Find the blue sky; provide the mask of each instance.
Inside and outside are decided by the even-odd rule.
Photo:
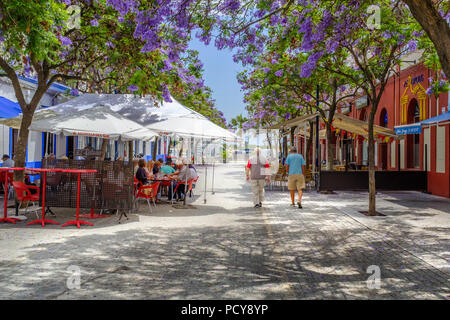
[[[190,44],[190,48],[199,51],[199,57],[204,66],[204,73],[205,85],[212,89],[212,95],[216,102],[216,107],[223,112],[228,122],[240,113],[246,115],[245,106],[243,102],[243,93],[240,89],[240,85],[237,81],[236,76],[244,68],[239,64],[234,63],[232,56],[232,52],[226,49],[220,51],[215,48],[212,40],[210,45],[206,46],[194,37]]]

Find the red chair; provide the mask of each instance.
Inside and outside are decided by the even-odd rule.
[[[25,210],[26,214],[28,210],[28,203],[30,200],[33,204],[31,211],[35,211],[37,218],[39,219],[38,211],[41,209],[34,203],[39,200],[40,192],[40,188],[36,186],[31,185],[27,185],[24,183],[19,181],[15,181],[12,183],[16,193],[17,198],[22,204],[25,200],[27,202],[27,206]],[[36,190],[36,193],[32,194],[30,190],[33,190],[31,189]]]
[[[152,207],[151,209],[150,199],[152,200],[155,207],[156,207],[156,203],[155,202],[157,195],[158,188],[160,184],[160,182],[156,182],[150,185],[145,185],[140,184],[137,192],[135,196],[135,199],[136,205],[139,198],[146,199],[150,209],[150,213],[152,213]],[[151,193],[146,193],[149,192],[144,190],[146,190],[152,190]]]
[[[192,183],[190,186],[190,197],[192,197],[193,193]],[[199,178],[199,176],[197,176],[197,178],[193,180],[193,184],[196,184]]]
[[[194,179],[190,179],[187,181],[188,185],[188,189],[186,193],[187,195],[187,192],[191,192],[192,190],[192,186]],[[173,196],[172,197],[175,195],[179,185],[184,185],[185,180],[184,182],[183,180],[183,183],[178,182],[173,192]]]

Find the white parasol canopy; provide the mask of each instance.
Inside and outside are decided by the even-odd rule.
[[[116,112],[130,120],[134,121],[144,126],[156,122],[168,119],[174,117],[193,115],[206,119],[204,116],[180,104],[179,102],[172,98],[172,102],[160,102],[149,96],[142,97],[131,94],[94,94],[88,93],[79,96],[68,101],[45,109],[52,110],[59,114],[70,114],[98,106],[104,106],[109,107],[112,111]]]
[[[113,111],[109,108],[105,106],[96,106],[91,108],[73,112],[69,114],[63,114],[55,117],[49,118],[34,122],[30,125],[30,130],[44,132],[48,132],[58,134],[62,133],[67,136],[88,136],[97,137],[114,140],[121,139],[122,141],[135,140],[148,140],[154,137],[158,136],[158,134],[123,116]]]
[[[188,115],[182,116],[174,117],[148,125],[146,127],[162,134],[173,134],[181,136],[202,138],[223,139],[229,141],[233,141],[242,139],[233,133],[215,124],[209,120],[203,117],[199,117],[196,115]]]

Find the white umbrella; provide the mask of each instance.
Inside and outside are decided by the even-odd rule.
[[[229,141],[233,141],[241,139],[233,133],[215,124],[206,118],[192,114],[182,116],[174,117],[154,123],[145,126],[148,128],[161,133],[169,133],[181,136],[183,136],[202,138],[223,139]]]
[[[107,106],[113,111],[118,113],[127,118],[145,126],[149,124],[170,118],[189,115],[196,115],[200,117],[206,118],[200,114],[180,104],[179,102],[172,98],[172,102],[160,102],[149,96],[142,97],[131,94],[92,94],[88,93],[79,96],[61,104],[46,109],[53,110],[59,114],[69,114],[98,106]]]
[[[133,140],[141,140],[150,139],[158,135],[158,134],[123,116],[111,110],[105,106],[97,106],[91,108],[69,114],[65,114],[50,118],[34,122],[30,125],[30,130],[36,131],[47,132],[58,134],[62,133],[67,136],[88,136],[97,137],[114,140],[121,139],[122,141]]]

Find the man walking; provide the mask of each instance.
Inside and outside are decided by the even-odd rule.
[[[269,164],[266,158],[261,154],[261,150],[259,148],[255,148],[255,155],[250,158],[246,167],[246,174],[247,180],[251,180],[253,195],[254,208],[258,208],[262,207],[262,203],[264,195],[264,188],[265,180],[270,181],[270,176],[268,172]]]
[[[291,148],[290,153],[286,159],[286,170],[288,173],[288,188],[290,192],[291,198],[291,206],[295,207],[295,190],[297,190],[299,199],[297,203],[298,208],[302,208],[301,202],[302,198],[302,191],[305,187],[305,179],[303,174],[305,167],[306,163],[302,155],[297,153],[297,151],[295,148]]]

